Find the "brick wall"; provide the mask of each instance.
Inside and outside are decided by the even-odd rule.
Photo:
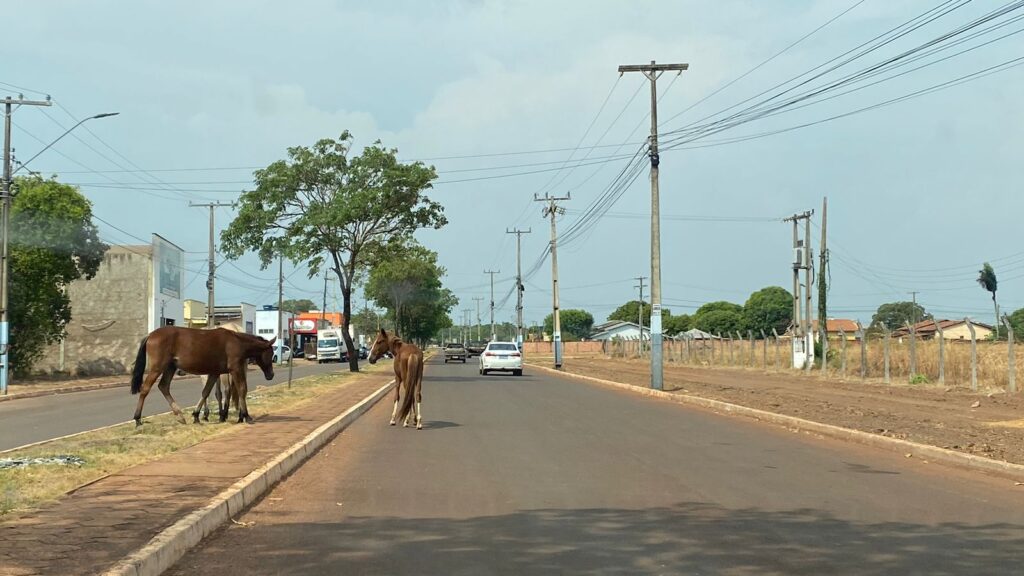
[[[49,374],[62,372],[77,376],[124,374],[130,372],[141,340],[148,332],[148,304],[151,293],[151,247],[147,246],[115,247],[109,249],[94,279],[76,281],[69,286],[68,291],[71,300],[72,318],[64,344],[63,368],[60,359],[60,344],[48,348],[45,355],[35,367],[35,371]]]

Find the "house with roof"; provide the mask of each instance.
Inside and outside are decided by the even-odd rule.
[[[649,328],[645,326],[641,327],[638,323],[620,321],[610,321],[593,327],[592,332],[587,340],[608,341],[617,339],[628,340],[635,340],[641,338],[644,340],[650,340],[650,335]]]
[[[858,330],[857,322],[851,319],[833,318],[827,318],[825,325],[827,336],[830,340],[839,340],[842,333],[848,341],[852,341],[856,340],[856,334]],[[819,321],[816,319],[812,321],[812,327],[815,341],[818,341],[820,337],[819,326]]]
[[[934,339],[938,333],[936,322],[941,329],[943,338],[948,341],[953,340],[970,340],[970,333],[965,319],[953,320],[944,319],[940,320],[933,320],[929,319],[912,325],[916,337],[923,340]],[[984,340],[989,338],[995,333],[992,325],[972,321],[977,340]],[[897,338],[909,336],[909,330],[906,326],[892,331],[892,337]]]

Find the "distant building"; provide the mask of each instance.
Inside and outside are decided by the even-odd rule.
[[[44,373],[61,373],[80,376],[125,374],[132,368],[141,340],[153,329],[166,325],[184,325],[182,294],[183,288],[184,258],[182,249],[154,233],[151,245],[132,245],[110,246],[94,278],[72,282],[67,289],[71,303],[72,321],[67,325],[67,337],[58,344],[48,347],[33,371]]]
[[[278,310],[265,306],[264,309],[255,311],[255,334],[265,340],[278,339],[287,344],[291,335],[289,326],[295,315],[290,312],[282,312],[280,316],[281,328],[280,333],[278,329],[279,317]]]
[[[242,302],[238,305],[221,305],[215,306],[215,326],[249,334],[255,334],[255,321],[256,305]],[[185,326],[195,328],[205,328],[207,324],[207,306],[205,302],[190,299],[184,301],[184,318]]]
[[[631,340],[642,338],[649,341],[650,335],[649,328],[645,326],[641,328],[639,324],[630,322],[620,321],[610,321],[593,327],[591,334],[587,339],[596,341],[622,339]]]
[[[834,318],[830,318],[826,320],[826,330],[827,336],[830,340],[839,339],[842,332],[848,341],[852,341],[856,340],[856,334],[858,330],[857,320]],[[816,319],[812,321],[812,328],[815,340],[818,341],[820,337],[819,327],[819,321]]]
[[[945,319],[937,321],[943,332],[944,340],[970,340],[970,333],[965,320],[950,320]],[[925,340],[935,338],[938,332],[934,320],[926,320],[913,325],[915,337]],[[983,340],[991,337],[995,329],[990,325],[976,322],[972,322],[977,340]],[[891,332],[893,338],[909,337],[909,330],[904,327]]]

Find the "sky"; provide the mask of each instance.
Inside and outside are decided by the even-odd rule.
[[[1005,312],[1024,307],[1024,250],[1017,241],[1024,199],[1017,189],[1024,178],[1019,152],[1024,146],[1024,65],[901,102],[821,123],[817,121],[914,93],[1024,56],[1023,8],[991,22],[996,28],[931,56],[810,100],[696,141],[681,142],[679,129],[721,118],[789,88],[793,96],[911,49],[1007,4],[1000,2],[882,0],[662,2],[654,1],[326,1],[60,1],[10,3],[0,70],[0,95],[53,98],[51,109],[23,107],[14,114],[15,157],[27,160],[80,118],[109,111],[120,115],[88,122],[27,166],[76,185],[93,203],[101,236],[111,244],[136,244],[157,232],[185,249],[186,297],[204,300],[209,212],[189,202],[231,201],[250,185],[253,170],[285,157],[287,148],[352,131],[357,149],[379,139],[404,161],[423,160],[439,171],[429,197],[444,204],[449,225],[416,236],[437,254],[460,305],[488,321],[489,277],[483,270],[494,270],[498,322],[514,317],[515,241],[507,229],[530,229],[522,238],[526,323],[541,321],[551,310],[551,260],[540,260],[550,240],[550,227],[533,195],[570,196],[557,229],[570,230],[605,190],[622,192],[600,220],[558,249],[561,307],[588,309],[599,323],[619,305],[638,296],[636,276],[650,277],[650,184],[644,166],[627,187],[616,178],[649,135],[650,87],[643,75],[616,72],[621,64],[689,63],[688,71],[659,78],[662,300],[673,313],[691,313],[703,303],[722,299],[742,304],[751,292],[771,284],[791,289],[792,228],[782,217],[812,209],[812,244],[817,255],[823,197],[828,196],[829,316],[869,319],[878,304],[915,298],[938,317],[992,318],[991,296],[974,282],[982,262],[991,260],[1000,279],[998,296]],[[218,268],[217,302],[276,303],[276,273],[250,255]],[[810,70],[939,5],[949,13],[800,88]],[[308,278],[306,266],[286,263],[286,298],[323,298],[323,278]],[[223,229],[233,217],[232,208],[218,208],[215,227]],[[339,290],[330,286],[328,308],[340,308]],[[743,137],[811,125],[753,139]],[[979,46],[931,66],[919,66]]]

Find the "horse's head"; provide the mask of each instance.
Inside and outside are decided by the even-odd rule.
[[[261,347],[254,359],[256,363],[263,371],[266,380],[272,380],[274,376],[273,364],[275,352],[274,344],[276,340],[276,337],[269,341],[265,341],[265,345]]]
[[[382,327],[372,345],[368,355],[368,360],[371,364],[375,364],[377,360],[386,354],[390,349],[390,339],[385,331]]]

